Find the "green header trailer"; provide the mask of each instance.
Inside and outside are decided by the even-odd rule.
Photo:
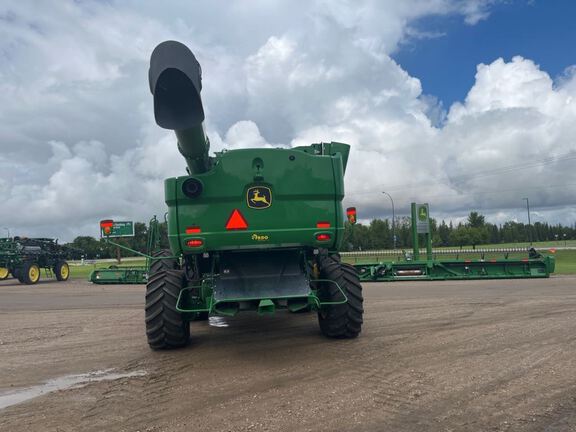
[[[354,267],[341,262],[338,251],[342,242],[346,215],[343,210],[344,176],[350,147],[346,144],[331,142],[291,148],[267,148],[221,151],[209,157],[209,141],[204,129],[205,114],[201,99],[202,77],[200,65],[190,50],[180,42],[166,41],[156,47],[150,59],[149,84],[153,96],[155,120],[159,127],[175,131],[179,150],[187,165],[187,175],[167,179],[164,184],[170,249],[156,254],[151,264],[147,287],[145,312],[148,343],[153,350],[185,346],[189,341],[190,321],[207,319],[209,314],[231,316],[247,310],[267,315],[281,309],[295,312],[317,310],[321,332],[327,337],[352,338],[360,334],[363,314],[361,286]]]
[[[365,260],[361,256],[375,255],[375,252],[353,253],[346,254],[347,260],[352,258],[356,261],[354,265],[362,282],[402,281],[407,280],[443,280],[537,278],[545,278],[555,271],[555,258],[552,254],[544,256],[532,248],[520,249],[482,249],[460,250],[432,250],[429,211],[428,204],[421,204],[411,203],[413,251],[409,254],[389,251],[389,255],[396,255],[397,259],[392,261],[379,261],[357,262]],[[419,241],[422,234],[425,238],[426,251],[419,251]],[[442,255],[449,255],[456,258],[442,259]],[[420,259],[425,254],[426,259]]]
[[[66,260],[71,251],[64,246],[59,245],[57,239],[45,238],[36,238],[14,237],[8,238],[0,239],[0,280],[7,279],[10,275],[19,280],[20,283],[29,284],[35,284],[40,280],[42,268],[45,272],[45,276],[50,277],[55,276],[58,281],[64,281],[68,280],[70,274],[68,264]]]
[[[130,237],[134,237],[134,223],[131,221],[119,221],[105,220],[100,223],[101,236],[107,239],[110,243],[115,245],[120,249],[125,249],[131,252],[146,258],[146,264],[143,266],[128,266],[111,265],[107,268],[99,269],[94,269],[89,276],[89,281],[95,284],[105,285],[118,284],[146,284],[148,280],[148,276],[151,262],[151,254],[159,249],[159,229],[157,217],[155,215],[149,222],[148,226],[147,249],[147,253],[144,254],[109,240],[111,238]]]

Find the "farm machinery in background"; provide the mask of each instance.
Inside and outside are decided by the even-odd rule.
[[[536,278],[549,277],[555,268],[555,257],[551,255],[543,255],[533,249],[510,249],[506,250],[492,249],[452,250],[432,250],[429,210],[428,204],[420,204],[412,203],[411,210],[413,248],[411,254],[403,251],[379,251],[351,252],[343,254],[348,260],[355,259],[354,265],[362,282],[379,281],[428,280]],[[396,260],[389,260],[363,262],[365,257],[372,257],[376,255],[392,257],[396,256]],[[422,234],[425,239],[426,251],[420,251],[419,243]],[[526,255],[520,258],[509,258],[510,253],[519,253]],[[442,254],[456,256],[456,259],[442,259]],[[493,258],[497,254],[503,254],[503,258]],[[426,259],[420,258],[425,254]],[[460,256],[467,257],[459,260]]]
[[[14,237],[8,238],[0,239],[0,280],[6,279],[11,275],[16,278],[22,283],[29,284],[34,284],[38,282],[41,276],[42,269],[47,277],[55,276],[58,281],[64,281],[68,280],[70,273],[68,264],[66,260],[71,253],[71,249],[65,246],[59,245],[57,239],[45,238],[36,238]]]
[[[160,246],[159,223],[155,215],[149,222],[148,226],[147,245],[147,252],[143,253],[136,251],[118,243],[110,240],[110,238],[126,237],[130,237],[134,236],[134,224],[130,221],[119,221],[105,220],[100,222],[101,237],[105,238],[109,243],[114,245],[118,248],[127,250],[138,255],[146,258],[146,262],[144,266],[124,266],[112,265],[105,269],[94,269],[89,276],[89,281],[98,284],[143,284],[147,283],[153,253],[159,250]]]

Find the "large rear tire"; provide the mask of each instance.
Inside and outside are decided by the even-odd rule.
[[[332,255],[324,254],[319,257],[320,278],[336,282],[346,295],[348,302],[343,304],[329,305],[322,306],[318,312],[318,317],[321,330],[324,335],[331,338],[355,338],[360,334],[363,321],[363,302],[362,289],[357,272],[353,266],[345,263],[341,263],[339,255]],[[318,292],[319,297],[321,301],[335,302],[343,300],[342,294],[336,285],[332,283],[320,282]]]
[[[154,274],[162,271],[179,269],[179,263],[178,259],[174,258],[165,258],[168,257],[172,257],[173,255],[170,250],[162,249],[164,250],[157,251],[152,254],[152,258],[160,258],[165,257],[162,259],[153,259],[150,264],[149,277]]]
[[[180,292],[184,286],[184,272],[180,270],[165,270],[151,274],[147,283],[145,312],[146,332],[149,346],[154,350],[179,348],[188,345],[190,334],[190,323],[176,308],[177,302]]]
[[[54,268],[54,272],[57,280],[60,281],[66,281],[69,279],[70,273],[69,266],[67,262],[65,261],[61,261],[57,262]]]
[[[26,262],[22,267],[19,280],[23,283],[30,285],[35,284],[39,281],[40,277],[40,268],[36,263],[32,262]]]

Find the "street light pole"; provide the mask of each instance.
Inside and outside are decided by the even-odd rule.
[[[395,213],[394,202],[391,196],[391,195],[386,192],[383,191],[382,193],[389,197],[392,207],[392,224],[393,244],[393,248],[395,251],[396,247],[396,242],[395,223]]]
[[[10,230],[8,228],[4,227],[2,228],[5,230],[6,230],[8,235],[7,238],[10,238]]]
[[[528,233],[530,245],[532,245],[531,229],[530,214],[529,200],[528,198],[524,198],[522,199],[526,201],[528,220]]]

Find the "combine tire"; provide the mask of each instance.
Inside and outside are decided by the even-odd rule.
[[[67,262],[65,261],[60,261],[55,265],[54,270],[54,272],[57,280],[60,281],[66,281],[69,279],[70,273],[69,266]]]
[[[0,267],[0,280],[4,280],[8,278],[9,274],[9,272],[8,268],[2,267]]]
[[[322,306],[318,313],[319,322],[322,333],[326,336],[332,338],[354,338],[359,335],[363,321],[363,306],[362,287],[355,269],[349,264],[341,263],[339,255],[330,255],[326,254],[319,257],[320,279],[327,279],[335,282],[342,288],[348,299],[348,303]],[[332,283],[321,282],[318,292],[321,301],[337,302],[343,300],[342,294],[336,285]]]
[[[169,258],[165,259],[159,259],[151,261],[149,273],[149,277],[156,273],[162,271],[179,269],[179,261],[174,258]],[[170,250],[161,250],[153,253],[152,256],[153,258],[164,257],[169,257],[173,256]]]
[[[180,292],[184,285],[184,272],[179,270],[167,270],[154,273],[149,278],[146,289],[145,321],[148,344],[154,350],[169,349],[182,347],[187,345],[189,341],[190,331],[189,321],[184,318],[183,314],[176,310],[177,300]]]
[[[35,284],[39,281],[40,277],[40,269],[37,264],[32,262],[28,262],[23,265],[19,273],[19,278],[20,282],[30,285]]]

